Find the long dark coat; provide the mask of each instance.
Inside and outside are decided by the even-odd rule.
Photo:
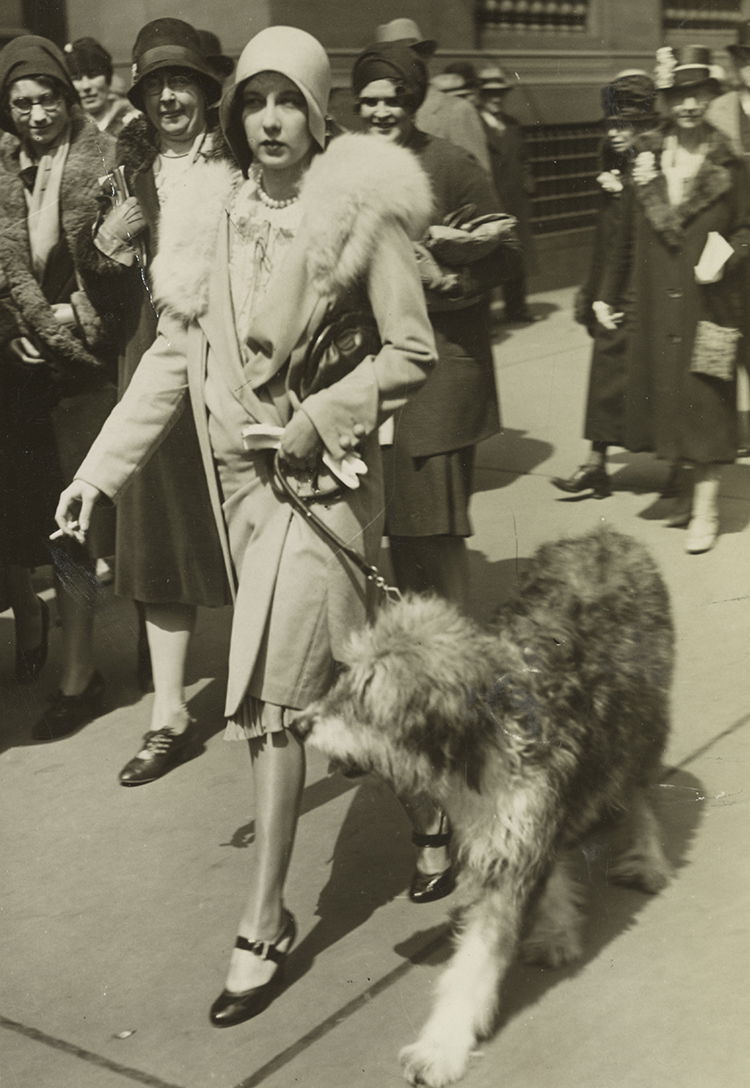
[[[175,603],[215,607],[229,602],[220,544],[213,517],[192,415],[185,411],[159,449],[132,483],[118,505],[115,591],[120,595],[145,603]],[[114,279],[102,286],[120,299],[119,319],[122,347],[118,364],[118,394],[122,397],[140,361],[155,340],[158,315],[138,267],[123,270],[110,261],[110,272]],[[139,199],[149,224],[143,239],[150,262],[155,256],[159,214],[159,206],[152,167],[158,153],[145,118],[139,117],[124,128],[117,142],[117,163],[123,165],[130,192]]]
[[[0,395],[3,399],[1,444],[4,474],[2,499],[4,524],[2,548],[7,560],[24,565],[49,562],[45,539],[54,527],[53,515],[61,484],[68,479],[88,449],[115,400],[114,373],[115,316],[107,302],[96,307],[91,283],[102,269],[81,256],[98,213],[99,175],[113,163],[114,140],[100,131],[76,108],[72,116],[70,146],[60,188],[60,240],[50,255],[42,282],[38,282],[31,264],[24,185],[20,177],[20,142],[9,133],[0,137]],[[114,548],[114,517],[100,515],[88,542],[92,555],[109,555]],[[20,336],[29,336],[45,359],[46,366],[31,367],[16,363],[8,342]],[[51,305],[70,301],[76,314],[76,332],[60,325],[54,316]]]
[[[619,181],[623,188],[618,191],[610,191],[601,187],[592,255],[588,276],[577,292],[575,303],[575,319],[587,328],[594,341],[591,359],[585,413],[584,437],[590,441],[621,445],[623,441],[623,424],[627,337],[626,324],[613,331],[605,329],[597,322],[592,310],[592,303],[601,298],[602,286],[607,255],[618,240],[622,216],[624,188],[630,184],[628,176],[621,170]],[[616,308],[619,312],[625,304],[624,300],[618,300]]]
[[[506,128],[501,132],[481,117],[490,157],[492,178],[503,209],[518,219],[517,233],[522,246],[527,268],[533,267],[533,240],[531,226],[532,207],[530,198],[534,184],[524,144],[522,127],[519,121],[511,115],[503,113],[498,118]]]
[[[724,136],[711,128],[707,155],[692,182],[686,200],[676,208],[669,204],[665,179],[658,165],[668,128],[641,136],[636,149],[654,157],[636,158],[633,185],[624,203],[622,231],[606,277],[604,300],[614,305],[629,277],[628,362],[624,441],[629,450],[648,450],[669,461],[685,460],[699,464],[733,462],[736,450],[735,384],[689,371],[698,322],[704,320],[731,327],[739,327],[741,305],[742,261],[747,258],[750,239],[750,188],[743,164],[736,158]],[[710,231],[719,232],[737,251],[725,267],[724,277],[715,285],[697,285],[694,272]],[[639,183],[639,162],[657,165],[652,179]]]

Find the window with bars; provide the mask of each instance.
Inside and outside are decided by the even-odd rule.
[[[681,0],[662,0],[663,25],[666,30],[724,30],[731,29],[744,20],[743,0]]]
[[[538,125],[524,129],[524,139],[535,184],[532,209],[533,230],[536,235],[546,235],[589,227],[594,224],[598,203],[598,190],[595,179],[599,171],[599,149],[602,137],[601,121],[585,124],[561,124],[546,126]]]
[[[586,31],[588,26],[589,0],[494,0],[478,0],[476,7],[476,21],[480,37],[483,31],[514,31],[518,32],[566,34]]]

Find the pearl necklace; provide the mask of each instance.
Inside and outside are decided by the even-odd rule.
[[[259,169],[253,168],[253,178],[256,184],[257,191],[259,198],[264,205],[270,209],[279,210],[287,207],[295,203],[298,199],[299,194],[296,192],[289,198],[282,200],[278,200],[270,197],[263,187],[261,173]]]

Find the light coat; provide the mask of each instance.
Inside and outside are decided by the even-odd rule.
[[[360,449],[369,469],[359,487],[336,501],[320,502],[315,510],[346,541],[374,560],[380,540],[383,502],[376,428],[425,378],[434,361],[435,351],[409,236],[420,237],[428,220],[431,201],[428,181],[409,152],[362,136],[340,136],[310,167],[301,190],[302,224],[283,262],[276,269],[250,333],[254,356],[244,367],[233,320],[228,268],[229,221],[226,210],[235,182],[228,169],[214,163],[201,177],[201,190],[189,222],[165,212],[160,225],[160,251],[153,268],[155,297],[162,314],[157,341],[142,361],[128,389],[78,473],[114,499],[146,459],[182,409],[189,392],[215,516],[235,600],[226,707],[227,718],[240,720],[245,694],[285,706],[301,707],[323,691],[330,679],[330,668],[349,629],[366,618],[367,594],[362,578],[288,507],[271,494],[266,457],[250,455],[264,484],[251,508],[222,503],[206,405],[206,374],[218,376],[232,417],[284,427],[298,398],[306,348],[325,313],[367,302],[376,318],[383,346],[377,354],[364,357],[332,385],[306,397],[301,404],[333,458],[344,455],[340,440],[360,423],[368,436]],[[249,541],[243,534],[250,519],[254,525]]]

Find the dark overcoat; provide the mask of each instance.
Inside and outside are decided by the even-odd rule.
[[[145,603],[175,603],[213,607],[227,603],[229,599],[220,544],[212,512],[192,415],[186,411],[175,424],[165,441],[125,494],[118,507],[115,591],[120,595]],[[122,397],[140,361],[155,340],[158,317],[148,282],[149,271],[135,265],[126,269],[111,260],[108,270],[110,279],[100,281],[105,292],[120,301],[118,313],[121,343],[118,365],[118,394]],[[159,215],[159,205],[152,167],[158,153],[151,126],[140,115],[123,129],[117,143],[117,163],[123,166],[130,193],[138,198],[147,220],[147,232],[141,236],[149,266],[156,253]],[[227,154],[223,144],[221,150],[206,156],[206,162]]]
[[[622,229],[606,277],[603,299],[614,306],[629,278],[628,376],[625,400],[625,445],[633,451],[651,451],[672,462],[683,460],[699,464],[733,462],[736,451],[735,383],[690,371],[699,320],[736,328],[740,322],[742,269],[750,240],[750,188],[744,166],[735,156],[724,136],[710,128],[706,155],[681,204],[673,207],[668,200],[666,180],[659,167],[668,127],[644,135],[638,140],[632,187],[624,201]],[[718,284],[699,285],[693,272],[711,231],[721,234],[736,250]]]
[[[577,292],[575,303],[575,315],[577,320],[586,327],[593,340],[585,414],[584,437],[590,441],[621,445],[623,441],[623,422],[627,335],[625,322],[615,330],[607,330],[597,322],[592,310],[593,303],[601,298],[603,278],[607,255],[618,240],[622,215],[624,191],[631,181],[622,169],[616,178],[609,170],[601,175],[599,202],[591,261],[587,277]],[[626,302],[622,299],[617,301],[616,310],[621,311]]]
[[[524,143],[522,126],[516,117],[502,112],[498,118],[504,126],[503,132],[487,122],[482,114],[482,122],[489,151],[492,176],[497,193],[504,210],[518,219],[517,234],[522,246],[527,268],[533,266],[533,240],[531,227],[532,209],[530,197],[535,187]]]
[[[49,561],[40,548],[54,525],[53,515],[60,483],[69,478],[90,445],[114,402],[115,316],[108,304],[95,305],[92,284],[101,269],[82,256],[98,213],[99,175],[113,164],[114,140],[97,129],[77,107],[73,110],[69,148],[60,189],[60,241],[50,254],[42,283],[37,279],[32,266],[24,185],[19,172],[20,141],[8,133],[0,137],[0,358],[6,432],[2,439],[9,459],[6,501],[12,503],[23,518],[22,536],[12,543],[12,561],[31,563]],[[46,361],[44,366],[17,364],[8,344],[20,335],[30,338]],[[114,519],[99,517],[99,525],[88,541],[93,554],[104,555],[112,552]],[[74,330],[58,324],[52,309],[55,302],[72,304],[77,322]]]

